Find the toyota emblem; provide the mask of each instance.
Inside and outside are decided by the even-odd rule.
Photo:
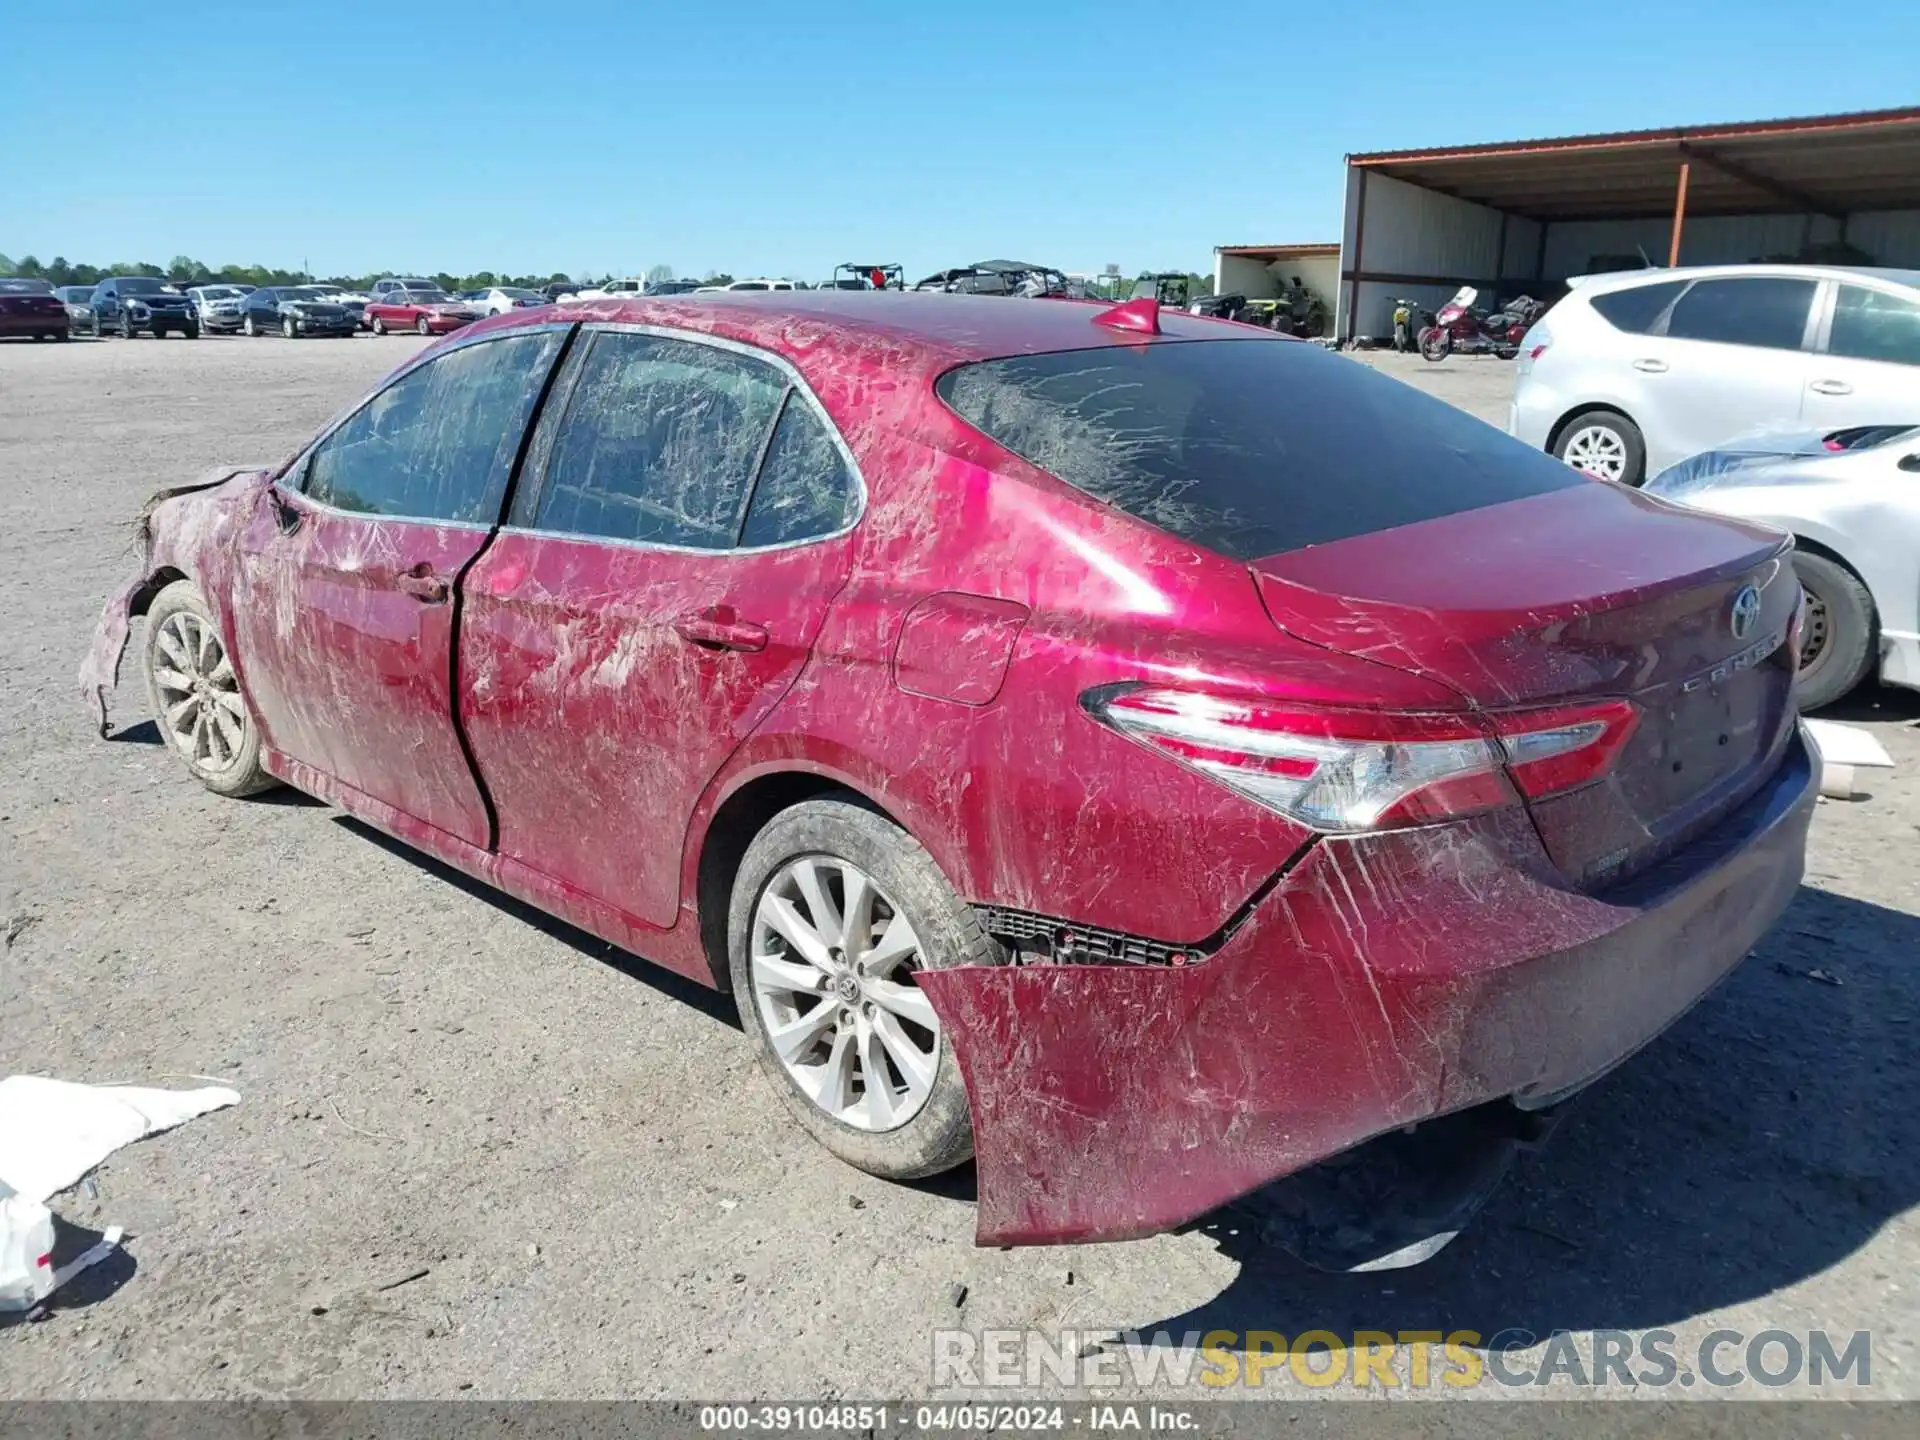
[[[1752,632],[1760,616],[1762,605],[1760,593],[1753,584],[1746,584],[1733,597],[1730,616],[1730,626],[1733,637],[1737,640],[1744,639]]]

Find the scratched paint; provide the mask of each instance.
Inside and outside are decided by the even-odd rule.
[[[1142,496],[1139,460],[1164,438],[1122,425],[1101,466],[1127,461],[1127,486],[1102,499],[980,433],[935,393],[945,373],[1005,356],[1137,357],[1139,348],[1247,332],[1170,314],[1159,339],[1094,326],[1092,306],[937,296],[819,293],[582,304],[485,320],[417,359],[413,391],[354,407],[334,433],[373,447],[423,424],[427,515],[369,514],[358,461],[327,471],[329,506],[304,493],[312,464],[218,475],[151,508],[137,573],[104,612],[81,686],[103,708],[134,613],[167,575],[190,576],[206,596],[243,680],[271,772],[481,878],[681,973],[714,983],[702,936],[699,862],[723,803],[771,776],[801,773],[861,794],[915,835],[962,899],[1153,941],[1202,958],[1179,966],[1054,964],[1044,946],[923,977],[967,1080],[981,1169],[980,1238],[992,1244],[1117,1237],[1159,1230],[1382,1131],[1500,1096],[1550,1098],[1618,1062],[1706,991],[1776,917],[1799,877],[1812,790],[1782,662],[1688,710],[1672,687],[1715,646],[1715,606],[1743,576],[1763,579],[1769,625],[1791,604],[1778,535],[1563,476],[1532,496],[1242,559],[1180,535],[1191,495]],[[1119,682],[1150,682],[1272,702],[1458,716],[1600,694],[1636,696],[1647,713],[1629,769],[1574,795],[1443,824],[1333,840],[1096,722],[1080,697]],[[475,409],[467,385],[435,387],[513,338],[538,350],[521,378]],[[559,315],[624,357],[596,370],[583,335],[546,376],[566,334]],[[732,346],[703,355],[626,338],[663,331]],[[739,546],[763,498],[776,541]]]

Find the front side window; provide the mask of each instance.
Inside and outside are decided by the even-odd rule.
[[[1829,353],[1837,356],[1920,366],[1920,301],[1885,292],[1844,284],[1838,290],[1828,344]]]
[[[1669,337],[1778,349],[1800,349],[1817,286],[1814,280],[1759,276],[1696,281],[1674,304],[1668,319],[1666,332]]]
[[[636,542],[716,549],[734,545],[752,478],[787,388],[783,374],[762,362],[709,345],[633,333],[604,332],[594,336],[549,453],[534,526],[542,530]]]
[[[790,395],[780,417],[756,481],[740,542],[745,548],[790,543],[832,534],[852,520],[858,487],[850,465],[817,413],[796,392]]]
[[[445,353],[397,379],[330,435],[310,456],[305,492],[319,503],[370,515],[483,524],[495,522],[523,430],[561,341],[561,331],[540,331],[472,344]]]

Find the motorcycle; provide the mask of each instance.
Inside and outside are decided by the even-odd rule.
[[[1434,315],[1412,299],[1400,298],[1393,301],[1392,350],[1401,353],[1408,353],[1419,349],[1419,337],[1423,329],[1436,323]]]
[[[1419,350],[1425,360],[1436,362],[1457,351],[1463,354],[1491,354],[1504,360],[1516,357],[1527,331],[1547,307],[1543,303],[1522,295],[1499,311],[1490,314],[1473,308],[1479,293],[1475,287],[1463,286],[1419,335]]]

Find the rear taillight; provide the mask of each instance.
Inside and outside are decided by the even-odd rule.
[[[1383,712],[1299,706],[1154,687],[1113,686],[1091,691],[1081,701],[1089,714],[1108,726],[1316,831],[1356,833],[1452,819],[1569,790],[1597,779],[1608,770],[1637,723],[1637,711],[1625,700],[1485,715]]]

